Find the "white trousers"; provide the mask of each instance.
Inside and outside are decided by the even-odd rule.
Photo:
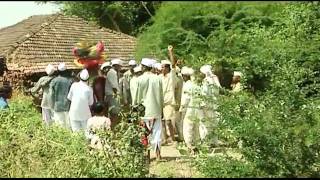
[[[87,120],[83,121],[84,120],[77,121],[79,120],[71,120],[70,122],[72,131],[74,132],[78,132],[78,131],[82,130],[86,131],[87,127]]]
[[[42,118],[44,122],[47,126],[51,125],[53,122],[53,111],[51,109],[43,108],[42,109]]]
[[[70,129],[69,115],[68,112],[54,112],[53,117],[55,118],[53,118],[55,123],[65,128]]]

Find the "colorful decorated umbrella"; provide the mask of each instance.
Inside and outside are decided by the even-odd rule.
[[[72,51],[76,59],[74,61],[75,64],[81,67],[89,69],[94,69],[98,67],[98,65],[104,63],[104,61],[106,57],[104,53],[104,45],[102,41],[100,41],[97,43],[96,44],[92,42],[86,41],[82,41],[78,43],[75,46]]]

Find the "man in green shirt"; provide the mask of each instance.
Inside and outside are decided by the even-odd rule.
[[[67,77],[68,73],[66,71],[66,67],[64,63],[60,63],[58,67],[58,76],[51,81],[50,84],[50,88],[52,93],[53,113],[53,118],[55,122],[63,127],[68,128],[70,128],[69,117],[68,113],[70,106],[70,102],[67,98],[68,93],[71,86],[72,80]]]

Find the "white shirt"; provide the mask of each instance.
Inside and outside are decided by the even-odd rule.
[[[186,107],[187,108],[191,98],[192,92],[192,88],[193,84],[191,80],[189,80],[185,82],[184,81],[182,90],[181,105],[180,109],[181,113],[182,111],[186,111]]]
[[[113,88],[116,88],[119,94],[120,90],[119,85],[117,72],[112,68],[111,68],[107,74],[106,78],[105,89],[105,95],[113,95]]]
[[[134,103],[135,99],[134,99],[136,94],[138,82],[136,81],[138,81],[138,77],[137,76],[133,76],[130,81],[130,91],[132,99],[132,104]]]
[[[100,149],[98,148],[102,148],[101,140],[99,138],[95,133],[96,130],[101,129],[110,129],[111,125],[111,122],[109,118],[102,116],[95,116],[88,119],[87,126],[87,136],[90,140],[91,138],[91,146]]]
[[[161,78],[151,72],[145,72],[144,74],[138,77],[137,87],[137,91],[135,97],[134,105],[143,104],[145,108],[145,117],[160,117],[162,116],[163,104],[163,99],[162,82]]]
[[[69,112],[70,120],[77,121],[87,121],[91,116],[90,106],[92,105],[94,101],[93,96],[93,92],[92,87],[88,86],[86,82],[81,81],[79,82],[72,83],[69,93],[67,97],[71,102],[70,108]]]
[[[164,105],[176,105],[175,90],[176,90],[177,82],[177,77],[176,72],[173,68],[169,73],[164,76],[162,73],[160,76],[162,79],[164,100]]]
[[[111,122],[109,118],[103,116],[99,117],[101,116],[95,116],[90,118],[89,117],[87,124],[87,129],[90,130],[94,130],[92,131],[99,129],[104,129],[102,128],[110,129],[111,125]]]
[[[189,102],[186,102],[187,105],[185,117],[184,121],[192,122],[196,122],[195,119],[196,119],[200,120],[204,118],[204,112],[201,106],[204,103],[202,97],[201,99],[202,91],[202,90],[200,86],[199,86],[195,83],[191,83],[187,86],[191,86],[189,87],[188,87],[190,94],[189,98]]]

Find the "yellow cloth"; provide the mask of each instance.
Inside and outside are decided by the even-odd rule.
[[[160,76],[162,78],[162,82],[163,86],[162,85],[164,100],[164,104],[167,105],[176,105],[175,90],[176,90],[177,82],[177,77],[176,72],[173,68],[169,73],[164,76],[162,73]]]
[[[165,105],[163,109],[163,113],[165,121],[166,120],[170,120],[174,121],[175,117],[175,112],[176,114],[175,107],[176,106],[170,105]]]

